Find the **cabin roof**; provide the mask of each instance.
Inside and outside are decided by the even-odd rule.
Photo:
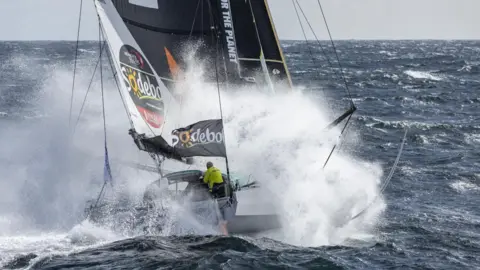
[[[168,180],[169,184],[177,182],[194,182],[198,181],[203,174],[203,171],[199,170],[187,170],[183,171],[180,171],[169,173],[163,176]],[[226,174],[222,173],[223,177],[226,178],[227,176]]]
[[[185,171],[179,171],[170,173],[165,175],[164,177],[168,179],[170,181],[187,181],[187,179],[193,177],[197,177],[197,180],[203,173],[203,172],[199,170],[187,170]]]

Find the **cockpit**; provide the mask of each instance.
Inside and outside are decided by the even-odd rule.
[[[161,197],[188,198],[189,201],[201,201],[211,199],[212,195],[217,198],[222,197],[230,196],[234,191],[238,189],[238,184],[237,180],[233,186],[226,174],[222,174],[223,178],[225,184],[221,188],[210,193],[207,185],[203,181],[203,172],[199,170],[188,170],[186,171],[182,171],[170,173],[165,175],[160,179],[150,184],[147,188],[144,194],[144,200],[154,200]]]

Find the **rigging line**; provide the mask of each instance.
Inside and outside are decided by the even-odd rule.
[[[329,154],[326,161],[325,162],[323,168],[324,169],[328,163],[328,162],[330,159],[333,153],[336,148],[337,144],[335,144]],[[347,127],[350,120],[352,116],[352,114],[350,114],[340,134],[340,136],[343,134]]]
[[[198,0],[198,1],[191,27],[190,32],[188,37],[188,41],[190,41],[192,40],[192,36],[194,29],[200,6],[201,3],[202,7],[202,26],[201,31],[203,36],[204,35],[203,30],[203,0]],[[183,94],[179,99],[179,105],[182,106],[183,102]],[[162,133],[159,135],[162,135],[163,131],[163,129],[162,128]]]
[[[83,112],[84,107],[86,103],[87,98],[96,73],[96,71],[101,60],[103,50],[105,49],[105,46],[103,46],[99,54],[99,58],[98,59],[95,67],[91,78],[85,95],[80,111],[74,126],[73,129],[73,134],[75,134],[76,129],[77,125],[78,127],[79,121]]]
[[[99,40],[100,60],[100,81],[101,85],[102,105],[103,124],[104,128],[104,148],[105,153],[104,176],[104,182],[105,184],[108,180],[110,183],[112,187],[113,185],[112,177],[111,173],[111,170],[108,158],[107,137],[106,119],[105,106],[104,92],[103,73],[103,63],[102,58],[103,42],[103,33],[99,23]],[[106,180],[105,177],[109,177]]]
[[[106,120],[105,111],[104,92],[103,76],[103,72],[102,51],[102,32],[100,26],[99,27],[99,39],[100,59],[100,79],[101,91],[102,105],[103,123],[104,131],[104,135],[105,149],[107,146],[107,137]]]
[[[210,27],[212,34],[212,45],[215,41],[216,50],[215,55],[215,63],[214,61],[216,80],[217,90],[219,90],[219,84],[218,71],[218,67],[217,63],[219,55],[218,53],[219,41],[219,37],[220,33],[215,25],[212,9],[211,2],[206,2],[208,3],[209,13],[209,17]],[[224,59],[223,64],[224,62],[225,80],[228,87],[228,74],[226,65],[223,52],[223,47],[221,47],[222,51],[222,58]],[[221,106],[220,109],[221,111]]]
[[[133,121],[131,120],[130,113],[124,99],[120,89],[120,87],[117,80],[114,80],[122,100],[122,102],[124,106],[131,128],[134,128]],[[110,61],[110,65],[112,72],[113,75],[114,73],[114,79],[118,77],[115,75],[119,75],[114,71],[112,64],[113,61],[117,66],[118,64],[114,58],[109,56],[111,54],[107,54],[108,57],[111,62]],[[108,36],[106,32],[105,32],[99,16],[98,17],[102,30],[102,34],[107,37],[106,38],[108,41]],[[145,124],[153,135],[156,136],[156,135],[146,121],[142,118]],[[107,40],[107,43],[109,46],[110,49],[110,43],[109,45]]]
[[[403,150],[405,144],[408,131],[408,128],[406,128],[405,131],[400,148],[394,163],[391,169],[389,174],[385,180],[383,185],[379,193],[374,198],[363,210],[359,212],[348,220],[346,223],[350,222],[366,213],[366,212],[373,204],[378,198],[380,194],[383,194],[387,187],[390,182],[390,181],[397,166]]]
[[[102,63],[103,65],[102,58],[102,54],[104,47],[102,43],[102,30],[100,24],[100,20],[99,23],[99,60],[97,63],[97,67],[99,62],[100,64],[100,76],[101,90],[102,112],[104,131],[104,142],[105,158],[104,163],[105,161],[104,168],[104,181],[101,189],[98,195],[95,203],[93,207],[94,209],[98,207],[98,203],[105,193],[105,187],[107,183],[105,180],[105,170],[107,167],[107,159],[108,155],[107,150],[107,146],[106,123],[105,111],[104,100],[104,95],[103,80]],[[108,171],[110,177],[111,173],[109,168],[108,166]],[[89,216],[91,212],[91,208],[89,214]],[[95,75],[95,70],[94,73]],[[86,101],[86,96],[85,99]]]
[[[310,56],[313,63],[316,71],[319,78],[321,77],[321,75],[319,71],[316,67],[318,66],[313,55],[310,45],[307,38],[306,33],[303,26],[302,22],[295,3],[296,0],[292,0],[292,3],[294,7],[297,17],[299,23],[307,46],[309,51]],[[333,113],[333,109],[329,106],[328,106],[331,112]],[[326,93],[325,92],[323,88],[321,88],[322,92]],[[298,5],[298,0],[297,3]]]
[[[336,56],[337,61],[340,69],[340,73],[342,76],[345,86],[347,92],[349,96],[351,102],[354,107],[354,102],[351,95],[343,70],[343,68],[340,61],[332,36],[327,22],[326,17],[323,10],[320,0],[317,0],[317,2],[320,8],[325,25],[327,29],[332,46],[333,49]]]
[[[118,90],[125,108],[131,127],[134,128],[133,121],[131,120],[130,113],[126,104],[122,94],[119,86],[117,80],[115,80],[117,87]],[[106,32],[104,30],[103,24],[102,24],[99,16],[97,12],[98,19],[100,23],[102,31],[102,35],[104,35],[108,41],[108,36]],[[141,117],[145,125],[150,131],[153,135],[153,136],[157,136],[155,133],[143,117]],[[108,55],[110,60],[115,61],[115,63],[118,67],[119,65],[112,56],[111,59],[109,54],[106,55]],[[109,47],[111,49],[110,47],[110,44]],[[111,52],[112,50],[110,50],[110,51]],[[113,68],[112,71],[113,73]]]
[[[116,86],[122,100],[123,106],[124,104],[125,111],[129,120],[129,121],[131,128],[134,128],[133,122],[130,116],[131,116],[121,91],[120,87],[116,78],[119,78],[115,76],[118,75],[114,70],[113,66],[112,65],[112,61],[115,65],[119,66],[119,65],[116,61],[113,56],[111,57],[110,58],[110,54],[106,53],[109,59],[111,69],[114,76]],[[111,53],[112,51],[110,45],[108,42],[108,36],[104,29],[102,22],[98,13],[97,11],[97,15],[102,35],[106,37],[107,43]],[[142,116],[142,119],[147,127],[148,127],[151,133],[155,136],[157,136],[156,135],[148,124]]]
[[[388,185],[389,184],[394,172],[394,170],[391,170],[389,174],[380,191],[382,193],[383,193]],[[405,131],[404,136],[402,140],[402,144],[399,151],[403,151],[404,142],[406,141],[406,136],[408,131],[408,127]],[[398,155],[392,167],[393,168],[395,168],[397,166],[400,156]]]
[[[223,124],[223,108],[221,100],[221,95],[219,79],[218,72],[218,67],[217,63],[218,59],[219,52],[218,54],[219,48],[219,34],[216,30],[214,21],[213,20],[212,8],[211,7],[210,2],[208,2],[209,4],[210,23],[212,32],[213,32],[212,39],[215,39],[216,48],[215,55],[215,59],[214,63],[215,67],[215,74],[217,85],[217,90],[220,110],[220,114],[222,122],[222,131],[224,139],[225,149],[225,159],[227,172],[227,176],[228,180],[230,180],[230,176],[229,163],[226,144],[225,135],[225,128]],[[225,74],[227,78],[227,76],[227,72],[225,69]],[[224,61],[224,65],[225,64],[225,60],[223,57]],[[229,81],[226,79],[227,83]],[[228,83],[227,86],[228,88]]]
[[[334,66],[330,60],[325,50],[321,44],[314,30],[307,17],[298,1],[299,0],[296,0],[298,6],[302,14],[312,33],[313,34],[318,45],[320,47],[323,54],[329,65],[329,66],[333,68]],[[334,68],[333,72],[334,71],[335,76],[338,76],[338,78],[342,79],[341,74],[340,76]]]
[[[309,50],[309,51],[312,61],[316,67],[316,62],[313,56],[313,54],[309,45],[307,37],[302,23],[297,8],[295,4],[295,0],[292,0],[292,3],[294,7],[299,23],[305,39],[305,41]],[[320,75],[320,74],[317,75],[321,76]],[[318,71],[316,72],[318,73]]]
[[[204,0],[198,0],[198,1],[194,17],[191,28],[189,35],[189,38],[191,38],[194,28],[197,16],[198,11],[200,6],[200,3]],[[203,27],[202,30],[203,32]]]
[[[346,80],[343,74],[342,70],[340,66],[340,76],[334,69],[334,74],[344,80],[345,86],[351,102],[351,107],[349,111],[350,113],[346,122],[340,134],[342,136],[346,129],[354,111],[355,111],[355,107],[350,94],[348,90],[348,85],[346,84]],[[331,63],[329,58],[326,53],[317,36],[307,17],[298,1],[299,0],[295,0],[305,20],[314,36],[324,55],[329,65],[333,67],[332,63]],[[335,144],[329,154],[324,164],[323,169],[325,168],[329,161],[332,155],[337,147],[337,144]],[[297,10],[296,10],[299,21],[302,27],[306,41],[307,39],[300,20]],[[340,65],[339,59],[335,47],[332,45],[336,55],[337,55],[337,60]],[[333,45],[333,41],[329,32],[331,42]],[[326,24],[326,20],[324,16],[324,18]],[[330,108],[331,112],[333,110]]]
[[[99,200],[100,202],[101,197],[103,197],[104,192],[106,184],[106,182],[104,182],[100,191],[97,197],[95,204],[94,203],[93,207],[91,206],[88,213],[87,218],[88,220],[88,218],[91,214],[91,212],[92,210],[97,208],[98,206]]]
[[[120,96],[128,119],[131,127],[133,128],[133,123],[131,119],[130,113],[127,106],[123,96],[121,92],[121,90],[117,80],[117,75],[118,75],[114,66],[112,65],[118,65],[118,64],[113,57],[114,56],[111,57],[110,53],[107,53],[107,55],[112,73],[113,74],[115,83]],[[97,11],[97,17],[99,22],[100,28],[104,37],[106,37],[106,43],[109,49],[110,50],[107,51],[112,52],[111,46],[108,42],[108,34],[104,31],[104,27]]]
[[[114,80],[118,91],[123,103],[125,111],[129,120],[130,125],[133,130],[134,128],[133,121],[131,117],[130,112],[126,104],[126,101],[123,96],[121,92],[121,90],[117,80],[117,75],[118,75],[114,70],[113,64],[117,66],[119,66],[119,64],[117,63],[115,58],[108,53],[107,54],[111,70],[114,77]],[[108,34],[106,33],[99,15],[98,10],[97,12],[97,16],[102,36],[106,37],[106,42],[109,48],[109,51],[112,52],[112,50],[109,43],[108,44],[109,37],[108,39]],[[142,118],[143,121],[153,135],[153,136],[157,136],[156,135],[143,117]]]
[[[76,45],[74,63],[73,75],[73,79],[72,86],[70,103],[69,116],[69,127],[70,129],[73,104],[73,100],[75,83],[76,74],[76,70],[78,55],[79,38],[81,26],[81,21],[83,4],[83,0],[80,0],[80,5],[78,22],[77,33]]]
[[[130,114],[128,110],[128,108],[123,97],[121,93],[121,90],[117,80],[117,75],[118,75],[115,69],[113,61],[115,61],[111,59],[110,53],[107,50],[107,53],[106,53],[110,67],[110,69],[114,78],[114,81],[117,89],[120,95],[120,98],[124,107],[126,114],[130,124],[132,128],[133,126],[133,124],[131,119],[130,118]],[[108,45],[108,41],[104,43]]]

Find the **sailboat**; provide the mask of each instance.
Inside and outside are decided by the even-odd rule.
[[[129,133],[140,151],[148,152],[156,166],[141,164],[134,165],[138,168],[157,172],[160,178],[148,186],[144,198],[144,204],[135,208],[135,221],[145,220],[146,215],[162,212],[155,202],[158,198],[170,197],[178,201],[188,200],[191,211],[205,218],[207,212],[212,213],[212,220],[227,219],[229,233],[252,233],[281,228],[280,220],[273,206],[265,202],[254,203],[253,197],[261,197],[263,192],[259,183],[239,177],[230,172],[223,128],[223,119],[220,92],[230,90],[236,85],[252,85],[275,93],[276,85],[286,85],[287,89],[293,86],[266,0],[202,0],[180,1],[156,0],[94,0],[99,20],[99,25],[109,53],[109,59],[131,126]],[[175,91],[175,84],[182,80],[182,67],[186,65],[180,56],[194,42],[202,44],[195,53],[195,59],[204,60],[206,73],[204,80],[217,84],[221,119],[205,119],[184,127],[168,127],[166,120],[179,104],[178,100],[182,94]],[[214,196],[206,192],[201,182],[202,170],[167,171],[162,168],[162,162],[167,159],[190,165],[195,157],[221,157],[225,159],[227,171],[223,174],[224,184]],[[105,215],[121,211],[120,206],[113,210],[99,202],[107,183],[112,179],[105,136],[105,181],[98,199],[86,208],[87,217],[94,222],[105,222]],[[326,128],[335,127],[354,113],[356,109],[352,101],[349,108]],[[159,214],[154,223],[161,227],[163,215]],[[174,189],[165,188],[165,183]]]
[[[223,129],[223,119],[206,119],[185,127],[169,129],[166,124],[169,112],[177,107],[179,94],[175,92],[175,84],[181,80],[181,67],[185,65],[179,56],[186,46],[199,41],[203,45],[196,53],[196,59],[207,59],[205,70],[213,71],[205,76],[205,80],[213,82],[225,90],[234,85],[251,84],[274,92],[274,84],[285,84],[291,87],[291,81],[271,18],[267,1],[198,0],[193,1],[121,0],[96,0],[95,5],[102,33],[106,42],[112,67],[115,71],[121,96],[130,120],[131,127],[129,133],[140,150],[149,153],[156,165],[154,168],[144,165],[136,166],[148,170],[158,171],[160,178],[147,187],[143,206],[135,208],[136,220],[141,220],[149,212],[159,211],[154,200],[159,196],[164,197],[173,196],[177,201],[188,197],[189,204],[195,213],[213,209],[213,220],[225,219],[228,223],[228,231],[232,233],[249,233],[279,228],[280,224],[273,207],[265,204],[252,205],[252,196],[259,196],[259,184],[249,179],[241,179],[230,173]],[[193,170],[166,172],[161,165],[162,161],[167,159],[189,164],[194,157],[225,157],[227,170],[223,175],[224,183],[220,191],[208,193],[201,182],[202,170]],[[100,223],[105,221],[104,217],[112,213],[112,208],[101,207],[100,194],[98,199],[88,207],[86,212],[89,219]],[[105,143],[105,179],[111,179],[107,148]],[[165,182],[176,187],[173,194],[158,189]],[[179,184],[186,184],[183,190],[179,190]],[[173,142],[168,143],[169,134]],[[100,193],[104,191],[105,183]]]

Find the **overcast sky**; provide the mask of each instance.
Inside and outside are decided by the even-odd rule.
[[[321,0],[328,23],[334,39],[480,39],[480,0]],[[75,40],[80,0],[0,0],[0,40]],[[280,39],[303,39],[296,15],[291,0],[269,0],[270,6]],[[82,21],[81,39],[95,40],[98,36],[97,20],[92,0],[84,0],[84,5]],[[321,39],[326,38],[324,25],[316,0],[298,0]]]

